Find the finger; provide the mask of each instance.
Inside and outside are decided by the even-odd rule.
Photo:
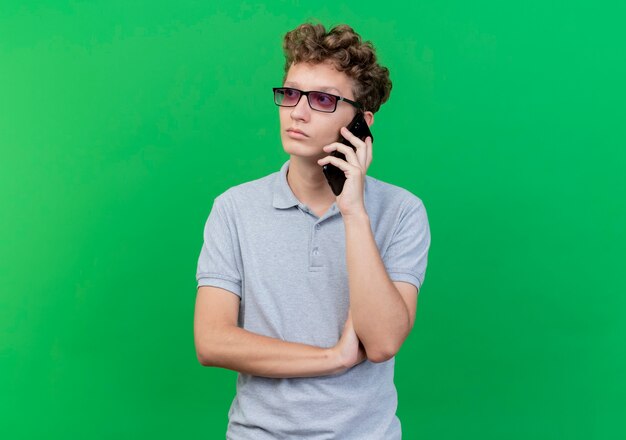
[[[319,165],[324,165],[329,163],[335,166],[346,173],[362,173],[360,168],[350,164],[345,161],[333,156],[327,156],[317,161]]]
[[[348,318],[344,324],[343,331],[342,330],[342,335],[344,335],[349,331],[352,326],[352,323],[350,318]]]
[[[352,322],[352,318],[351,313],[349,310],[348,313],[346,320],[346,323],[350,322],[350,323]]]
[[[351,132],[345,127],[341,127],[341,133],[343,137],[358,148],[360,146],[364,146],[364,141],[359,138]]]
[[[357,156],[362,164],[365,165],[367,160],[365,159],[366,153],[366,146],[365,142],[350,132],[346,127],[341,127],[341,133],[344,137],[347,140],[353,145],[355,146]]]
[[[358,157],[353,148],[350,147],[338,142],[328,145],[323,148],[325,152],[329,153],[336,150],[337,151],[344,154],[347,162],[355,166],[362,167],[366,165],[364,159]]]
[[[365,147],[366,155],[366,170],[370,168],[369,167],[372,161],[373,157],[373,144],[372,139],[369,135],[365,140],[366,148]]]

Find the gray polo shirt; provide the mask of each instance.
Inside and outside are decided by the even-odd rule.
[[[289,163],[288,159],[278,172],[231,188],[216,198],[204,229],[204,240],[197,267],[198,286],[214,286],[228,290],[240,298],[239,326],[255,333],[287,341],[331,348],[338,342],[349,310],[349,292],[345,253],[345,230],[341,213],[335,204],[320,218],[293,195],[286,178]],[[366,439],[401,439],[401,425],[396,415],[397,393],[393,380],[395,358],[381,363],[364,362],[341,374],[308,378],[268,378],[239,373],[237,381],[237,391],[229,411],[228,439]],[[406,190],[366,175],[363,199],[381,256],[391,280],[409,282],[420,288],[424,280],[430,237],[427,215],[422,200]]]

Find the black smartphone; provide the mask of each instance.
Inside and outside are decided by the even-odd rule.
[[[323,166],[323,171],[328,182],[335,196],[338,196],[342,191],[346,178],[344,172],[340,169],[331,164],[327,164]],[[370,136],[373,143],[373,136],[365,120],[362,112],[358,112],[347,127],[349,131],[360,139],[365,140],[367,136]],[[340,135],[338,141],[350,147],[356,151],[356,149],[350,142]],[[346,159],[344,154],[336,151],[331,152],[331,156],[334,156],[344,160]]]

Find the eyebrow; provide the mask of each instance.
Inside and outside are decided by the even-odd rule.
[[[318,91],[328,92],[332,90],[336,91],[340,96],[342,93],[340,90],[335,87],[328,86],[326,87],[322,87],[313,89],[313,90]],[[288,81],[284,83],[284,86],[297,88],[299,84],[292,82]]]

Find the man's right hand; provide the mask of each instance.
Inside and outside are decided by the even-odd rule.
[[[350,312],[348,312],[348,316],[340,339],[334,348],[334,349],[338,356],[341,364],[345,369],[349,369],[362,362],[367,358],[364,348],[355,332]]]

